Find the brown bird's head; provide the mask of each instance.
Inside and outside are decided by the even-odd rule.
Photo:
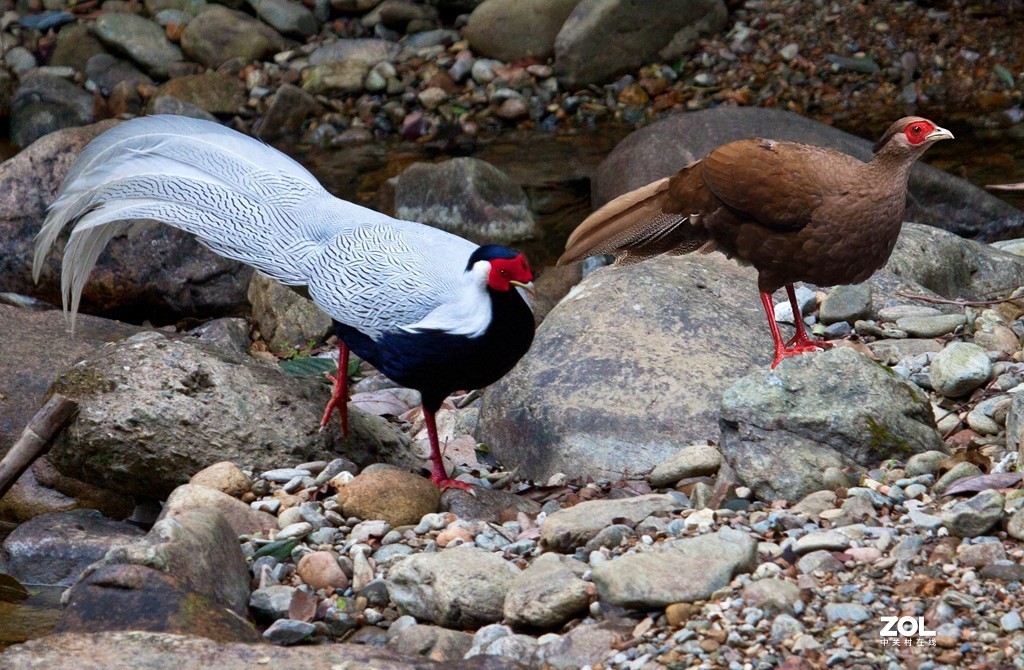
[[[873,151],[876,155],[883,150],[890,151],[894,150],[900,154],[907,153],[919,154],[936,141],[946,139],[953,139],[953,134],[949,131],[938,126],[929,120],[921,117],[908,116],[900,119],[891,125],[873,147]]]

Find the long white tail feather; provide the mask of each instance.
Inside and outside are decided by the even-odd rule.
[[[72,329],[87,279],[105,245],[124,230],[132,219],[153,219],[194,234],[202,244],[220,255],[251,265],[264,274],[285,284],[310,286],[319,307],[333,317],[374,336],[391,326],[419,321],[456,293],[474,244],[434,228],[395,219],[331,196],[304,167],[275,149],[215,123],[172,116],[154,116],[127,121],[99,136],[86,147],[68,174],[37,238],[32,273],[37,282],[47,253],[68,223],[75,225],[65,248],[61,279],[64,309],[70,312]],[[389,267],[405,277],[400,291],[386,275]]]

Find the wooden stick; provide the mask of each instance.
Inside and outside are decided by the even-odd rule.
[[[0,462],[0,498],[4,495],[14,483],[32,464],[40,456],[46,452],[61,429],[71,420],[78,408],[78,404],[61,395],[54,395],[33,417],[17,441]]]

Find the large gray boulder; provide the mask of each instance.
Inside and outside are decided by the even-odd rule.
[[[670,116],[634,132],[621,141],[600,165],[593,180],[592,203],[595,208],[624,193],[671,174],[693,161],[701,158],[718,146],[731,141],[754,136],[801,142],[834,148],[866,161],[872,156],[871,148],[876,138],[863,139],[790,112],[775,109],[744,107],[722,107]],[[1024,236],[1024,213],[963,180],[919,162],[912,170],[905,220],[926,224],[985,241]]]
[[[545,60],[553,55],[555,40],[566,19],[580,0],[487,0],[474,9],[463,32],[474,52],[486,57],[508,62],[530,57]]]
[[[82,312],[130,316],[162,323],[190,314],[216,315],[234,311],[246,304],[246,289],[253,270],[242,264],[222,258],[199,244],[193,236],[156,222],[139,220],[110,241],[85,286],[82,299]],[[85,127],[61,130],[45,136],[0,166],[0,243],[0,292],[13,292],[36,297],[60,305],[60,251],[52,251],[44,263],[39,284],[33,282],[31,275],[35,238],[43,223],[46,212],[73,161],[88,142],[115,123],[106,121]],[[56,240],[55,249],[62,249],[67,238],[67,231]]]
[[[729,15],[723,0],[663,0],[655,3],[644,0],[581,0],[567,18],[556,38],[554,70],[561,84],[570,89],[582,88],[590,84],[601,84],[621,74],[632,71],[653,60],[673,60],[694,47],[698,37],[714,33],[725,27]]]
[[[645,473],[686,445],[718,438],[718,400],[728,383],[772,362],[770,337],[757,297],[755,273],[717,255],[709,256],[661,257],[633,266],[606,268],[590,275],[551,311],[539,328],[531,350],[511,372],[485,392],[477,436],[503,462],[517,465],[524,476],[542,479],[556,473],[617,477]]]
[[[785,359],[775,370],[761,369],[731,385],[721,397],[722,456],[759,498],[766,500],[784,499],[794,501],[825,487],[824,472],[828,467],[866,469],[892,458],[905,461],[909,456],[929,450],[945,450],[927,395],[889,370],[851,349],[840,348],[813,355]]]
[[[332,459],[340,451],[362,464],[381,459],[405,457],[409,440],[384,420],[350,407],[350,436],[343,440],[336,419],[329,422],[326,430],[319,431],[320,418],[331,391],[321,379],[286,375],[278,368],[191,338],[171,339],[155,331],[134,336],[75,366],[60,378],[53,389],[80,403],[78,416],[58,438],[50,455],[55,465],[66,474],[135,495],[164,496],[204,467],[226,460],[258,470],[272,469],[282,464]]]

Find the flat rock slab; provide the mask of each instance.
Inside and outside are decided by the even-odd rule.
[[[827,487],[822,473],[829,467],[874,467],[889,458],[905,459],[919,452],[945,449],[927,397],[890,371],[851,349],[841,348],[815,354],[786,359],[774,370],[757,371],[729,388],[722,397],[722,454],[739,476],[761,500],[797,500],[814,491]]]
[[[541,531],[540,544],[547,549],[564,553],[571,552],[575,547],[582,546],[616,520],[628,520],[635,524],[651,515],[665,515],[687,508],[688,504],[674,496],[666,494],[649,494],[626,499],[586,501],[564,510],[552,514],[545,519]]]
[[[320,379],[287,375],[278,368],[191,338],[171,339],[157,332],[140,334],[107,349],[69,370],[54,386],[54,390],[80,403],[78,416],[56,441],[50,458],[61,472],[111,489],[144,496],[164,496],[204,467],[226,460],[262,471],[283,463],[333,459],[341,451],[363,463],[405,453],[408,439],[384,420],[354,409],[350,413],[350,436],[343,440],[336,421],[329,422],[326,431],[319,431],[320,417],[331,391]]]
[[[756,563],[756,541],[746,533],[726,527],[716,533],[666,543],[656,550],[629,554],[597,565],[593,570],[593,578],[601,600],[620,607],[649,609],[662,608],[674,603],[706,600],[718,589],[725,587],[736,574],[752,571]]]
[[[297,647],[278,647],[262,643],[251,644],[235,643],[221,644],[203,637],[141,632],[112,632],[91,634],[71,633],[50,635],[13,646],[0,655],[0,665],[7,670],[26,670],[43,667],[66,667],[69,658],[73,658],[76,670],[106,670],[130,667],[134,670],[171,670],[183,668],[216,668],[220,670],[250,670],[256,667],[287,668],[291,670],[336,670],[340,665],[368,670],[519,670],[526,667],[514,661],[492,656],[480,656],[465,660],[437,662],[415,656],[407,656],[358,644],[339,644]]]

